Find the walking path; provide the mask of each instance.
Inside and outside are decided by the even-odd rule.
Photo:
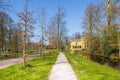
[[[76,76],[73,70],[72,69],[72,68],[68,62],[68,61],[65,56],[64,53],[60,53],[55,64],[56,65],[54,65],[48,80],[77,80]]]
[[[16,58],[12,59],[0,61],[0,69],[2,69],[10,66],[21,62],[21,58]],[[30,55],[28,56],[28,60],[30,60],[38,56],[40,56],[40,54],[33,54],[35,55]]]

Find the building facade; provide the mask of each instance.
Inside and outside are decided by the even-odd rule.
[[[87,49],[87,45],[88,46],[86,41],[83,39],[79,39],[81,40],[72,40],[70,43],[70,52],[73,53],[77,51],[84,50],[82,49]]]

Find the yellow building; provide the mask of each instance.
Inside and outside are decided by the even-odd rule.
[[[72,40],[70,44],[70,49],[71,53],[74,53],[75,51],[79,51],[87,48],[87,44],[84,39],[79,39],[81,40]]]

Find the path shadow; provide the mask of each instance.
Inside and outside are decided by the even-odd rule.
[[[37,66],[43,66],[50,65],[54,65],[56,63],[43,63],[45,64],[40,64]]]

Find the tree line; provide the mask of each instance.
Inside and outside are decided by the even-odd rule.
[[[88,57],[96,61],[98,61],[102,63],[103,64],[107,62],[110,62],[111,58],[112,60],[113,58],[114,62],[113,64],[117,63],[117,66],[120,66],[120,0],[109,0],[109,2],[106,1],[95,4],[89,4],[86,9],[85,14],[83,18],[82,28],[84,28],[84,36],[86,39],[88,43],[88,48],[87,53]]]

